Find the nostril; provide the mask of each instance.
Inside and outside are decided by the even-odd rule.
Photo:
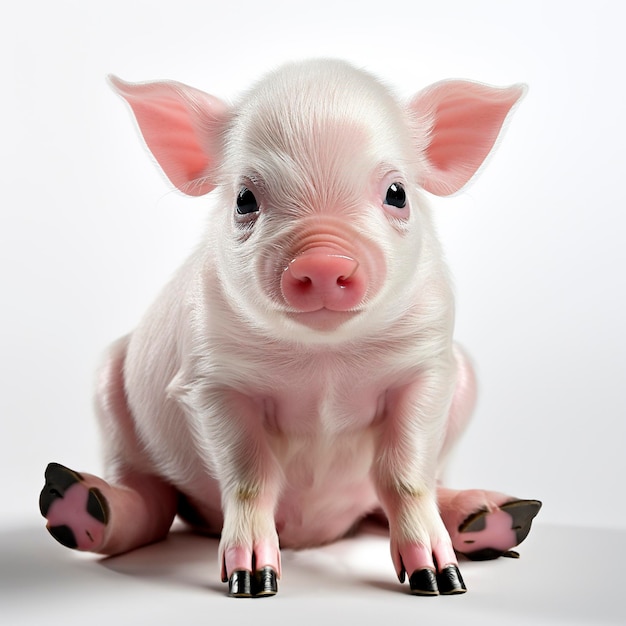
[[[324,308],[331,310],[348,310],[358,305],[365,293],[367,281],[358,261],[348,256],[339,254],[335,250],[317,249],[309,250],[295,257],[284,271],[281,282],[282,293],[288,304],[301,311],[312,311]]]
[[[286,270],[295,279],[299,281],[304,285],[311,285],[321,290],[333,289],[337,286],[343,287],[348,285],[359,266],[357,261],[349,257],[333,254],[323,254],[315,255],[310,254],[297,257],[290,263]]]

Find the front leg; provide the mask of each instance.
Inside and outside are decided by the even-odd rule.
[[[222,581],[229,583],[229,595],[236,597],[254,597],[275,595],[277,591],[277,581],[280,577],[280,556],[278,536],[276,531],[274,517],[275,499],[262,485],[259,480],[246,483],[240,482],[238,487],[223,493],[224,522],[219,549]]]
[[[439,514],[436,497],[436,476],[437,460],[443,439],[447,415],[455,382],[455,369],[451,366],[438,364],[422,373],[417,381],[389,392],[387,398],[385,426],[381,439],[375,470],[375,477],[379,498],[389,520],[392,559],[400,582],[408,573],[411,592],[417,595],[457,594],[466,592],[450,537]]]
[[[262,401],[250,398],[236,391],[220,389],[208,393],[210,408],[201,419],[201,427],[205,434],[206,456],[220,485],[224,521],[220,543],[219,554],[222,581],[229,583],[229,595],[236,597],[268,596],[277,593],[277,581],[280,577],[280,557],[278,536],[276,531],[274,514],[280,491],[282,473],[268,443],[264,426],[264,406]]]

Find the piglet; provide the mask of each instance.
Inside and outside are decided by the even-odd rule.
[[[99,377],[96,405],[105,440],[107,480],[50,463],[39,505],[50,533],[65,546],[111,556],[165,538],[177,514],[199,530],[220,535],[219,566],[230,595],[238,597],[274,595],[281,572],[280,548],[314,547],[344,536],[364,517],[374,513],[388,521],[392,561],[401,583],[407,578],[415,595],[458,594],[467,590],[456,561],[460,553],[474,560],[517,555],[510,550],[525,538],[542,503],[484,490],[458,491],[442,486],[439,479],[448,453],[467,423],[475,401],[475,377],[467,355],[453,341],[453,295],[425,196],[455,194],[471,179],[493,147],[507,115],[525,93],[522,85],[500,88],[459,80],[436,83],[401,105],[376,78],[341,61],[317,60],[287,65],[264,78],[235,105],[174,81],[131,84],[112,76],[111,84],[130,106],[147,145],[173,186],[192,197],[213,192],[207,231],[199,247],[169,283],[134,332],[112,344]]]

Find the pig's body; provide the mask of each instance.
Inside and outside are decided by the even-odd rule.
[[[232,321],[236,313],[229,307],[210,266],[210,255],[199,254],[181,270],[134,334],[115,345],[111,371],[105,366],[103,380],[105,396],[119,394],[121,358],[125,360],[124,375],[132,424],[144,446],[141,470],[163,476],[192,501],[211,531],[219,533],[223,524],[218,483],[212,476],[219,473],[219,462],[211,447],[203,451],[204,436],[197,440],[206,425],[198,422],[194,412],[184,410],[187,380],[194,379],[193,392],[230,389],[258,407],[258,436],[265,439],[280,467],[282,488],[276,514],[276,524],[283,547],[300,547],[325,543],[345,534],[365,515],[380,506],[371,474],[377,442],[385,425],[386,395],[417,379],[431,348],[431,341],[421,341],[410,325],[396,333],[389,332],[346,344],[314,346],[268,338],[246,325],[244,334]],[[128,424],[114,412],[103,410],[104,434],[116,433],[116,442],[108,446],[110,451],[133,440]],[[201,344],[202,362],[191,373],[183,367],[187,346]],[[181,299],[211,304],[200,315],[201,329],[188,322],[198,314],[181,305]],[[467,405],[473,403],[473,389],[467,388]],[[137,450],[125,455],[137,463]],[[168,355],[167,359],[155,359],[153,354]]]
[[[475,399],[474,377],[465,355],[452,344],[453,301],[445,267],[424,199],[415,184],[441,196],[462,187],[488,154],[506,114],[522,93],[516,86],[504,91],[468,83],[445,83],[417,96],[406,111],[373,78],[342,63],[316,62],[286,67],[261,83],[236,108],[174,82],[134,86],[115,80],[116,87],[132,106],[147,143],[172,182],[186,193],[199,194],[220,187],[203,243],[166,288],[134,333],[114,345],[102,372],[97,400],[108,452],[109,483],[56,466],[49,470],[41,504],[52,533],[64,544],[114,554],[165,536],[177,511],[197,525],[221,535],[221,568],[233,596],[274,594],[280,573],[279,538],[282,548],[316,545],[341,537],[367,514],[382,509],[389,520],[392,556],[399,577],[408,572],[414,594],[457,593],[466,590],[453,551],[500,555],[524,538],[540,504],[482,491],[456,492],[436,486],[441,463],[469,417]],[[84,497],[90,514],[88,538],[78,538],[80,524],[62,511],[69,498]],[[472,111],[488,123],[465,121]]]

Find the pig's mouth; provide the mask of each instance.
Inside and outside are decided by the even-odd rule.
[[[298,312],[293,312],[287,313],[287,317],[292,320],[307,327],[313,331],[326,332],[330,332],[334,331],[347,322],[359,315],[360,311],[335,311],[324,307],[314,311]]]

